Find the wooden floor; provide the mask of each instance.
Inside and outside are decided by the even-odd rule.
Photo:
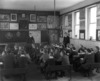
[[[29,68],[31,69],[28,69],[27,77],[27,81],[70,81],[68,80],[72,81],[100,81],[100,73],[96,73],[94,69],[93,74],[94,75],[90,75],[93,77],[85,77],[81,75],[80,74],[80,73],[73,72],[72,75],[72,76],[71,80],[70,80],[68,76],[62,77],[56,78],[58,79],[46,80],[45,77],[43,75],[43,73],[42,75],[38,67],[35,63],[31,63],[33,64],[30,64]],[[21,81],[21,79],[17,77],[14,77],[10,78],[4,78],[4,81]],[[0,79],[0,81],[1,81],[1,80]]]

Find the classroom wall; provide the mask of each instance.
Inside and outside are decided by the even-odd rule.
[[[70,43],[75,45],[76,49],[79,49],[80,47],[80,45],[82,45],[88,48],[95,48],[95,46],[99,46],[100,48],[100,42],[98,41],[94,41],[84,40],[74,39],[70,39]]]
[[[100,2],[100,0],[86,0],[84,1],[79,3],[75,5],[68,8],[64,9],[60,11],[60,14],[68,13],[69,12],[83,7],[96,3]]]
[[[74,39],[70,39],[70,44],[72,44],[76,47],[77,51],[80,47],[80,45],[82,45],[88,48],[95,48],[95,46],[99,46],[100,48],[100,42],[98,41],[92,41],[86,40]],[[60,43],[63,43],[63,38],[58,39],[60,40]]]
[[[4,9],[0,9],[0,43],[5,43],[20,42],[26,42],[29,36],[29,35],[33,36],[36,42],[36,43],[47,42],[51,42],[49,41],[51,38],[52,42],[55,41],[53,42],[57,41],[56,42],[59,40],[52,38],[52,37],[50,33],[51,31],[54,32],[55,30],[58,31],[60,30],[59,21],[59,15],[60,15],[58,11],[55,14],[56,14],[55,19],[56,22],[54,23],[54,11],[39,11],[23,10],[12,10]],[[56,33],[54,33],[52,34],[56,36],[55,37],[57,36],[58,38],[59,32]],[[16,18],[15,16],[16,14]]]

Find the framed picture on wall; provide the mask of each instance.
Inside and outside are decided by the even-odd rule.
[[[30,14],[30,21],[32,22],[36,22],[36,14]]]
[[[29,30],[36,30],[37,28],[37,24],[30,23],[29,26]]]
[[[80,33],[80,39],[84,39],[84,33]]]
[[[79,38],[84,40],[85,38],[85,30],[80,30],[80,33]]]
[[[10,30],[18,30],[19,28],[19,24],[17,23],[10,23]]]
[[[0,29],[7,30],[11,29],[10,28],[10,24],[7,22],[0,22]]]
[[[43,30],[47,28],[46,24],[44,23],[39,23],[38,22],[37,27],[39,30]]]
[[[11,14],[11,21],[17,21],[17,14]]]
[[[37,22],[47,22],[47,20],[46,16],[37,16]]]
[[[8,14],[0,14],[0,21],[9,21],[9,19],[10,19]]]

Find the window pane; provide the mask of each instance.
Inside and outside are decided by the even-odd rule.
[[[76,25],[75,28],[75,38],[79,38],[79,25]]]
[[[93,7],[91,8],[90,9],[90,23],[95,23],[96,21],[97,11],[97,7]]]
[[[96,24],[90,24],[89,31],[89,39],[91,36],[93,40],[94,39],[95,41],[96,37]]]
[[[76,21],[76,24],[79,25],[80,21],[80,13],[78,12],[76,12],[76,17],[75,15],[76,19],[75,17]]]

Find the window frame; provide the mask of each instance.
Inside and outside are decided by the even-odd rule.
[[[96,24],[96,29],[97,29],[97,11],[96,11],[96,22],[91,23],[91,20],[90,20],[90,14],[92,14],[90,13],[90,9],[94,7],[97,7],[96,3],[95,5],[91,5],[91,6],[86,7],[86,11],[87,13],[86,13],[87,17],[86,17],[86,21],[87,23],[86,24],[87,26],[86,26],[87,28],[86,29],[87,29],[87,31],[86,30],[87,34],[86,35],[87,35],[87,40],[90,40],[90,26],[91,24]],[[96,33],[95,33],[95,39],[92,39],[92,41],[96,41]],[[95,31],[96,32],[96,31]]]

